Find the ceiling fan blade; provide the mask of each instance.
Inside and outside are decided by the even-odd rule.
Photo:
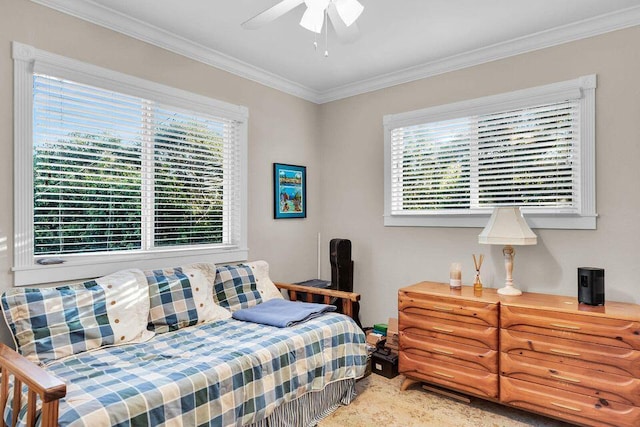
[[[335,0],[335,6],[340,17],[347,27],[351,26],[356,20],[364,10],[364,6],[356,0]]]
[[[343,43],[347,44],[356,41],[360,35],[358,27],[355,22],[348,26],[345,23],[340,16],[336,8],[335,4],[331,1],[327,9],[328,16],[337,35],[339,40]]]
[[[284,0],[241,24],[244,29],[256,29],[278,18],[291,10],[304,3],[304,0]]]
[[[300,25],[306,29],[314,32],[320,34],[324,23],[324,8],[314,7],[308,6],[301,19]]]

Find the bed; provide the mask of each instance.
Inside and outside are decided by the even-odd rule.
[[[38,366],[7,347],[0,349],[0,364],[3,370],[2,391],[3,418],[8,425],[25,426],[30,425],[84,427],[111,426],[168,426],[178,425],[243,426],[312,425],[341,404],[348,404],[355,395],[354,382],[364,374],[366,363],[364,335],[352,319],[342,314],[328,313],[291,327],[282,328],[223,318],[157,333],[151,339],[119,345],[107,345],[61,357]],[[343,311],[347,311],[354,294],[344,295]],[[295,285],[280,284],[294,297],[298,290]],[[21,399],[12,399],[15,384],[23,390]],[[319,290],[328,300],[332,291]],[[5,373],[14,373],[11,382]]]

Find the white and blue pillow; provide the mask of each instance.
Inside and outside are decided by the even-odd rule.
[[[145,271],[149,289],[150,307],[148,329],[160,333],[177,330],[181,328],[198,324],[198,314],[193,296],[190,280],[179,266],[178,268]]]
[[[149,302],[146,284],[140,270],[126,270],[88,282],[52,288],[13,288],[2,294],[1,301],[5,319],[13,336],[17,351],[34,363],[43,364],[74,354],[109,345],[114,345],[146,340],[153,335],[146,330],[146,320],[149,308]]]
[[[255,279],[256,287],[260,295],[263,302],[273,299],[283,299],[283,296],[281,292],[275,285],[269,276],[269,264],[263,260],[250,262],[243,264],[251,268]]]
[[[197,263],[179,267],[144,271],[148,283],[150,303],[148,329],[158,333],[163,333],[202,323],[231,317],[231,313],[223,308],[215,305],[212,296],[213,284],[215,280],[216,270],[214,265],[205,263]]]
[[[232,312],[241,309],[252,307],[262,302],[262,297],[256,286],[256,281],[251,267],[246,265],[233,265],[218,267],[214,287],[213,295],[216,303]]]
[[[198,313],[198,323],[204,323],[223,319],[227,319],[231,317],[230,311],[218,305],[214,302],[213,295],[214,284],[216,279],[216,266],[211,263],[194,263],[180,267],[189,278],[192,288],[192,292]]]

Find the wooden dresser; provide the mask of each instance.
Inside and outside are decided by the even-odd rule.
[[[518,296],[501,296],[492,288],[475,295],[472,287],[464,286],[459,290],[451,290],[447,284],[424,282],[400,289],[398,302],[400,339],[399,371],[407,377],[404,388],[416,381],[428,382],[491,400],[587,426],[640,426],[640,305],[609,302],[603,307],[578,305],[576,298],[528,293]]]

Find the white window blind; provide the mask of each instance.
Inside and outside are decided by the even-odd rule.
[[[43,75],[34,75],[33,133],[34,163],[34,251],[36,255],[64,254],[135,249],[142,249],[142,156],[143,133],[141,127],[143,117],[142,100]]]
[[[238,233],[234,232],[235,208],[232,195],[236,193],[234,171],[238,171],[237,130],[234,121],[194,114],[147,100],[37,73],[34,79],[34,245],[36,255],[58,255],[74,253],[149,250],[155,247],[230,244],[237,243]]]
[[[247,260],[247,142],[248,112],[247,108],[110,70],[13,42],[14,84],[14,282],[17,286],[97,277],[125,268],[160,268],[194,262],[230,263]]]
[[[564,228],[595,228],[594,93],[596,76],[587,76],[576,80],[385,117],[385,225],[484,226],[493,208],[499,206],[520,206],[533,227]]]
[[[577,142],[579,128],[578,105],[574,100],[530,108],[397,128],[392,130],[392,214],[436,212],[440,210],[466,210],[507,205],[561,209],[567,212],[577,212],[578,191],[580,186],[579,146]]]
[[[237,220],[239,207],[237,203],[239,191],[239,153],[237,149],[238,128],[232,120],[207,118],[160,107],[155,112],[154,127],[156,131],[154,135],[154,213],[155,217],[154,236],[155,245],[159,247],[182,245],[221,244],[229,245],[238,244],[239,236]]]

